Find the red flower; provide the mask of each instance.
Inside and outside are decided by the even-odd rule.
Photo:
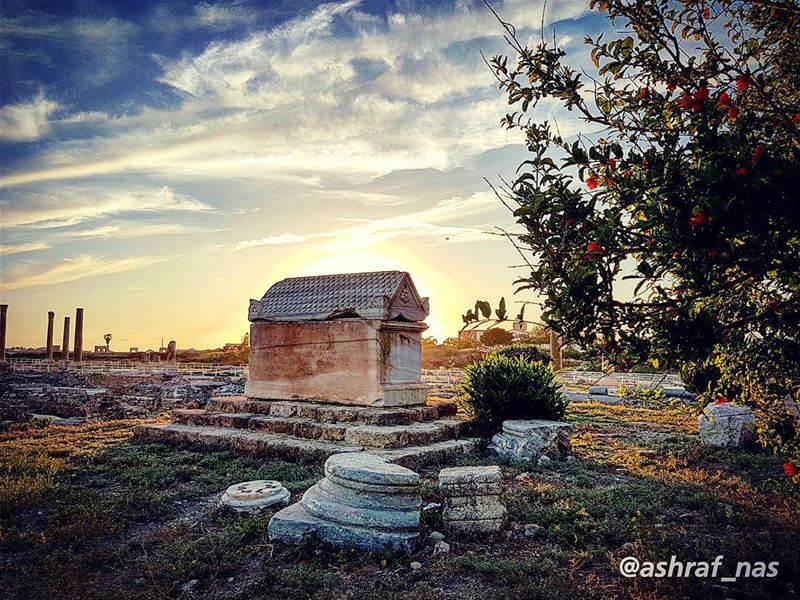
[[[783,468],[784,474],[788,477],[794,477],[800,473],[800,469],[791,462],[785,462]]]
[[[751,82],[751,78],[748,76],[740,76],[736,78],[736,86],[737,90],[741,91],[745,91],[750,86]]]
[[[573,217],[568,217],[566,221],[567,225],[571,226],[576,225],[574,224],[578,221]]]
[[[739,167],[741,168],[736,169],[735,174],[739,176],[745,176],[749,173],[748,172],[747,168],[743,167]]]
[[[719,395],[715,400],[715,404],[718,405],[728,403],[728,397],[724,395]]]
[[[586,178],[586,184],[588,188],[593,190],[597,188],[599,184],[598,178],[594,176],[590,176],[587,180]]]
[[[586,249],[588,254],[605,254],[605,249],[601,246],[595,242],[588,242]]]
[[[702,87],[695,91],[693,95],[695,101],[704,102],[708,99],[709,95],[709,91],[708,87]]]
[[[668,82],[667,83],[667,89],[669,92],[673,92],[676,88],[676,84],[674,82],[670,81]]]
[[[684,289],[679,287],[680,288],[675,288],[674,293],[676,298],[681,299],[684,293]]]
[[[615,170],[617,168],[617,164],[615,159],[614,158],[610,158],[607,163],[607,165],[611,170]]]
[[[707,217],[702,212],[698,210],[694,210],[692,214],[693,216],[688,220],[688,224],[693,227],[707,223],[708,221]]]
[[[732,104],[730,96],[727,92],[723,91],[720,95],[717,100],[717,106],[721,108],[728,107],[732,106]]]
[[[676,307],[672,306],[668,306],[666,309],[666,311],[669,315],[674,317],[675,316],[677,315],[677,311]]]
[[[691,107],[693,103],[693,99],[688,93],[684,92],[679,97],[676,101],[677,105],[682,108],[687,109]]]
[[[751,164],[754,165],[759,161],[765,149],[763,144],[758,143],[753,151],[752,156]]]
[[[648,90],[646,87],[642,87],[640,90],[640,96],[642,99],[646,98],[648,94]]]
[[[730,120],[735,120],[739,117],[739,111],[736,107],[732,107],[727,110],[727,115]]]
[[[779,300],[776,298],[770,298],[764,306],[764,310],[767,312],[774,312],[779,308],[780,304]]]
[[[800,124],[800,113],[795,113],[792,117],[792,121],[795,123]]]

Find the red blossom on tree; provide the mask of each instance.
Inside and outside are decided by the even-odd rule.
[[[747,175],[748,173],[748,169],[744,167],[741,167],[736,169],[735,174],[738,176],[743,177]]]
[[[730,95],[724,90],[720,95],[717,100],[717,106],[721,108],[726,108],[732,106]]]
[[[727,396],[723,395],[719,395],[715,400],[715,404],[718,405],[728,403],[729,400],[728,400]]]
[[[748,89],[752,81],[750,77],[745,75],[746,76],[741,76],[737,77],[735,83],[737,90],[744,91]]]
[[[795,465],[791,462],[786,462],[783,466],[783,470],[784,474],[788,477],[794,477],[800,474],[800,469]]]
[[[739,110],[735,107],[730,107],[727,112],[727,116],[730,120],[734,121],[738,118],[739,114]]]
[[[706,224],[708,222],[708,218],[706,216],[702,211],[698,210],[694,210],[691,217],[689,218],[688,223],[692,227],[694,227]]]
[[[695,91],[692,98],[698,102],[704,102],[708,99],[709,95],[709,91],[708,87],[702,87]]]
[[[593,190],[597,188],[599,184],[599,182],[598,178],[592,175],[588,178],[587,178],[585,182],[587,186],[589,189]]]

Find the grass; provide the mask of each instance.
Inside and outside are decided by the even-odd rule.
[[[319,467],[239,457],[227,452],[130,443],[131,421],[86,424],[76,427],[46,426],[0,433],[0,588],[8,598],[267,598],[484,599],[489,595],[502,598],[570,598],[789,597],[800,572],[800,549],[797,545],[800,493],[781,473],[781,459],[766,453],[699,448],[694,415],[684,411],[583,403],[572,405],[566,418],[575,426],[572,461],[556,461],[545,467],[500,462],[505,475],[503,499],[509,509],[509,525],[503,532],[478,538],[446,539],[452,546],[450,555],[433,557],[430,540],[412,557],[391,554],[367,555],[311,543],[296,547],[271,544],[265,532],[271,513],[239,518],[218,508],[219,493],[232,483],[252,479],[280,479],[293,493],[293,501],[322,475]],[[673,554],[685,560],[710,560],[722,553],[734,566],[737,560],[780,561],[779,576],[771,580],[741,579],[733,584],[701,579],[625,579],[616,572],[620,558],[631,555],[643,560],[666,560]],[[436,483],[440,464],[421,469],[423,504],[442,501]],[[447,464],[499,464],[485,449]],[[443,530],[440,511],[423,512],[423,531]],[[525,536],[525,524],[542,526],[536,537]],[[424,565],[415,572],[408,567],[413,559]]]

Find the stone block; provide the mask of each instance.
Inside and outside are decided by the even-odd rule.
[[[474,467],[458,467],[443,469],[439,476],[440,491],[445,501],[443,520],[448,530],[454,533],[470,534],[495,532],[502,528],[507,519],[507,510],[500,500],[502,472],[498,466],[476,466]]]
[[[332,456],[325,462],[325,478],[307,490],[299,503],[288,507],[275,514],[269,523],[268,532],[271,540],[298,544],[310,535],[330,544],[373,552],[388,550],[411,552],[416,548],[420,540],[419,526],[421,499],[419,495],[419,474],[376,455],[363,452]]]
[[[531,462],[537,461],[539,457],[544,455],[553,458],[564,456],[570,452],[572,426],[562,422],[542,420],[509,420],[503,422],[503,431],[493,436],[490,447],[500,456],[507,459]]]
[[[756,438],[756,420],[750,408],[734,404],[726,403],[709,405],[698,418],[698,426],[702,443],[707,446],[733,448],[744,448],[754,445]]]

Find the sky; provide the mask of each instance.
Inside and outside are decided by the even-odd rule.
[[[85,308],[84,347],[103,344],[102,334],[112,332],[112,349],[157,348],[163,340],[176,339],[179,348],[207,348],[239,340],[246,331],[249,298],[260,298],[271,284],[287,276],[392,269],[408,271],[422,294],[431,297],[430,334],[441,340],[458,333],[462,313],[480,297],[494,303],[503,295],[514,313],[528,296],[513,294],[520,256],[495,228],[515,229],[514,219],[492,193],[486,180],[512,179],[526,152],[519,133],[499,126],[509,106],[482,57],[507,52],[500,25],[482,2],[245,0],[211,2],[83,0],[45,2],[5,0],[0,11],[0,295],[9,308],[7,345],[44,346],[48,310],[56,311],[58,341],[62,319],[78,306]],[[583,55],[582,39],[605,25],[583,0],[550,0],[545,15],[546,34],[570,53]],[[520,39],[535,43],[540,37],[542,1],[492,2],[499,15],[516,26]],[[565,137],[578,133],[581,124],[552,104],[543,104],[535,117],[556,119]]]

